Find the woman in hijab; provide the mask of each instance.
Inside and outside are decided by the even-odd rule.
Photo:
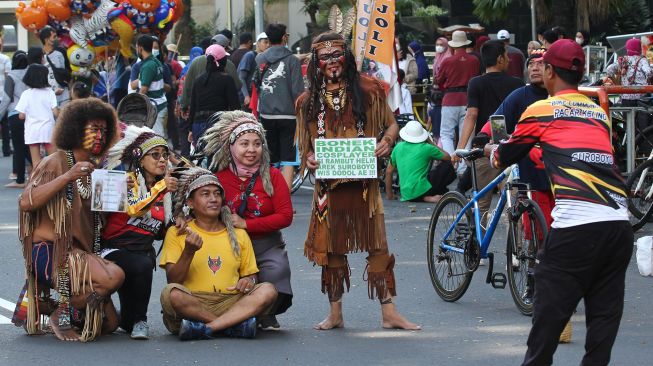
[[[412,41],[409,45],[409,50],[412,52],[418,67],[418,80],[417,78],[419,84],[423,83],[423,80],[430,82],[430,74],[427,62],[422,49],[420,43],[416,41]]]
[[[195,46],[190,51],[189,60],[186,64],[182,70],[181,75],[181,77],[185,76],[186,73],[193,60],[197,57],[203,54],[203,50],[201,47]]]

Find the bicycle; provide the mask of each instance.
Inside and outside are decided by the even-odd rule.
[[[634,231],[638,231],[648,222],[652,221],[653,211],[653,152],[652,150],[647,159],[634,170],[629,176],[626,182],[626,190],[628,193],[628,205],[629,211],[639,220],[632,225]]]
[[[484,156],[482,148],[470,150],[458,150],[454,153],[471,163],[473,197],[469,201],[461,193],[453,191],[446,193],[437,204],[430,220],[427,243],[427,255],[430,277],[436,293],[445,301],[454,302],[461,298],[468,288],[474,273],[478,268],[481,258],[488,258],[488,272],[485,282],[501,290],[508,283],[514,303],[523,315],[531,315],[533,311],[532,297],[534,290],[534,272],[537,250],[543,244],[547,234],[547,225],[540,207],[530,197],[530,188],[528,184],[518,182],[518,165],[510,166],[484,188],[478,192],[475,169],[475,160]],[[500,272],[493,272],[494,264],[494,254],[487,251],[502,213],[506,206],[509,229],[506,247],[507,269],[508,276]],[[488,224],[485,235],[482,230],[478,201],[485,193],[490,192],[507,178],[507,182],[502,189],[498,203],[487,219]]]

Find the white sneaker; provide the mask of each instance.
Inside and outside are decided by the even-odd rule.
[[[134,326],[130,336],[132,339],[145,340],[149,339],[149,327],[147,323],[143,321],[138,321]]]
[[[481,258],[479,262],[479,266],[484,266],[486,265],[488,260],[486,259],[488,258]]]

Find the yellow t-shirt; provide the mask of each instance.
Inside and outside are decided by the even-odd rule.
[[[216,232],[208,232],[201,229],[192,220],[188,225],[191,230],[199,234],[203,241],[202,247],[195,252],[185,280],[182,285],[194,292],[207,292],[234,293],[238,291],[227,291],[228,287],[235,286],[240,278],[258,273],[252,243],[246,231],[241,229],[235,229],[236,236],[239,244],[241,253],[240,257],[236,257],[231,248],[228,234],[226,229]],[[177,236],[177,228],[173,226],[167,231],[159,265],[164,268],[168,263],[176,263],[180,257],[185,246],[186,235]]]

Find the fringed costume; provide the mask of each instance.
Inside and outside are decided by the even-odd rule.
[[[28,300],[27,318],[24,326],[29,334],[40,334],[43,329],[43,317],[51,314],[50,301],[39,293],[38,285],[55,289],[59,295],[59,301],[57,306],[58,326],[62,329],[71,329],[71,312],[70,298],[75,295],[91,293],[85,312],[81,341],[91,341],[101,333],[103,313],[103,299],[95,294],[92,281],[89,260],[101,260],[92,254],[100,251],[99,240],[101,225],[99,214],[91,212],[90,191],[90,179],[81,178],[56,194],[46,205],[36,211],[20,211],[19,236],[22,243],[27,275],[27,290],[25,295]],[[60,150],[42,160],[32,174],[29,184],[22,195],[32,204],[32,189],[48,183],[67,172],[75,163],[72,151],[64,151]],[[40,232],[54,232],[54,242],[35,242],[34,237]]]
[[[306,257],[315,264],[322,266],[322,292],[328,294],[330,301],[338,301],[349,284],[350,273],[346,253],[368,251],[367,266],[368,295],[372,299],[377,298],[381,300],[396,295],[393,269],[395,257],[389,254],[386,237],[383,206],[378,181],[373,179],[360,180],[338,179],[317,180],[313,197],[312,212],[304,251]],[[297,135],[302,164],[300,171],[305,168],[307,157],[314,152],[313,140],[321,138],[348,138],[371,137],[380,138],[387,127],[394,122],[394,117],[386,102],[382,85],[374,79],[360,74],[360,85],[363,92],[366,121],[356,121],[349,98],[350,88],[344,87],[332,93],[323,91],[317,101],[319,113],[316,120],[307,120],[300,107],[305,103],[313,103],[310,92],[305,93],[297,100],[298,112],[298,122]]]

